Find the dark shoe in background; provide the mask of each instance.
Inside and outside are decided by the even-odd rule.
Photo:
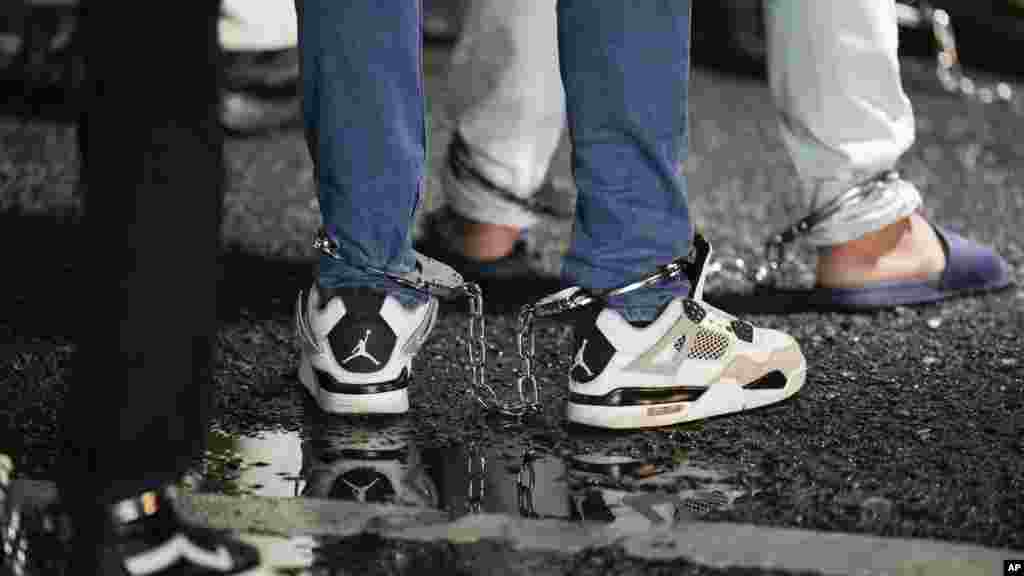
[[[221,124],[230,133],[242,136],[258,134],[290,126],[301,118],[301,99],[298,48],[277,51],[255,52],[225,52],[225,77],[221,106]]]

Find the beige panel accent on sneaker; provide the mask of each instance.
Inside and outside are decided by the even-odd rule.
[[[694,324],[684,315],[680,315],[679,319],[675,325],[667,332],[651,347],[629,364],[625,369],[633,371],[670,376],[675,375],[681,363],[690,356],[692,347],[697,341],[698,332],[702,331],[718,334],[717,330],[700,327]],[[671,362],[658,362],[659,357],[663,359],[665,350],[675,348]],[[728,346],[719,357],[726,358],[735,347],[731,338],[727,338]],[[682,347],[676,345],[680,338],[684,339]]]
[[[784,348],[772,352],[766,356],[759,354],[765,360],[760,360],[749,354],[737,355],[719,377],[718,382],[732,384],[744,385],[774,370],[780,370],[788,377],[803,364],[803,356],[797,344],[793,344]]]

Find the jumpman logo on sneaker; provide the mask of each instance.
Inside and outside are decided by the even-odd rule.
[[[377,483],[380,478],[376,478],[366,486],[359,486],[350,482],[344,478],[340,478],[352,491],[356,502],[361,503],[366,503],[366,493]]]
[[[577,350],[572,368],[580,367],[586,371],[588,377],[592,377],[594,374],[585,362],[584,355],[585,350],[588,343],[588,339],[583,339],[579,349]]]
[[[358,357],[365,357],[370,359],[375,365],[379,366],[380,362],[367,351],[367,344],[372,330],[368,329],[365,332],[364,337],[359,340],[357,344],[353,349],[349,357],[348,357],[340,363],[345,364]]]

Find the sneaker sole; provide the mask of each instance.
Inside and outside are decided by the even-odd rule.
[[[334,414],[403,414],[409,411],[408,391],[407,387],[378,393],[352,394],[336,393],[321,389],[316,380],[312,365],[308,358],[303,358],[300,362],[299,373],[299,380],[310,393],[323,411]]]
[[[567,402],[567,419],[571,422],[599,428],[618,429],[635,429],[659,427],[705,419],[716,416],[746,411],[780,402],[793,395],[803,387],[806,375],[806,361],[800,367],[788,376],[785,387],[774,390],[760,390],[744,389],[741,385],[713,384],[697,401],[625,406],[603,406]]]

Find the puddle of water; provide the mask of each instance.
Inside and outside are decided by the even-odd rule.
[[[418,444],[414,420],[408,417],[335,417],[320,414],[298,432],[270,431],[249,435],[233,435],[211,430],[204,461],[187,476],[186,484],[194,490],[242,496],[255,495],[281,498],[310,497],[433,508],[446,511],[452,519],[471,513],[502,513],[527,517],[603,523],[633,531],[687,522],[729,507],[744,493],[727,470],[708,468],[682,458],[657,461],[605,454],[580,454],[559,457],[506,440],[499,444],[432,446]],[[266,567],[281,573],[308,574],[308,569],[328,568],[352,561],[350,547],[365,548],[367,535],[351,538],[280,538],[246,535],[242,537],[260,548]],[[0,514],[0,543],[9,549],[24,549],[20,561],[39,565],[40,559],[53,558],[52,574],[66,573],[58,559],[69,543],[59,528],[38,513],[26,518]],[[37,570],[19,571],[8,561],[0,573],[37,574]],[[391,551],[402,557],[401,546]]]
[[[503,444],[435,446],[418,443],[414,421],[408,417],[342,417],[319,414],[298,432],[267,432],[250,436],[231,436],[218,431],[211,432],[205,462],[189,475],[187,484],[197,491],[280,497],[310,497],[444,509],[452,519],[471,513],[503,513],[527,517],[628,524],[630,528],[670,524],[699,518],[711,512],[730,508],[746,492],[733,481],[731,471],[709,468],[685,459],[656,461],[602,454],[584,454],[561,457],[509,442]]]
[[[184,485],[201,492],[213,492],[236,496],[255,495],[278,497],[295,497],[301,494],[302,477],[298,474],[302,459],[300,439],[296,432],[268,431],[250,436],[233,436],[213,429],[207,436],[207,449],[201,465],[184,477]]]

